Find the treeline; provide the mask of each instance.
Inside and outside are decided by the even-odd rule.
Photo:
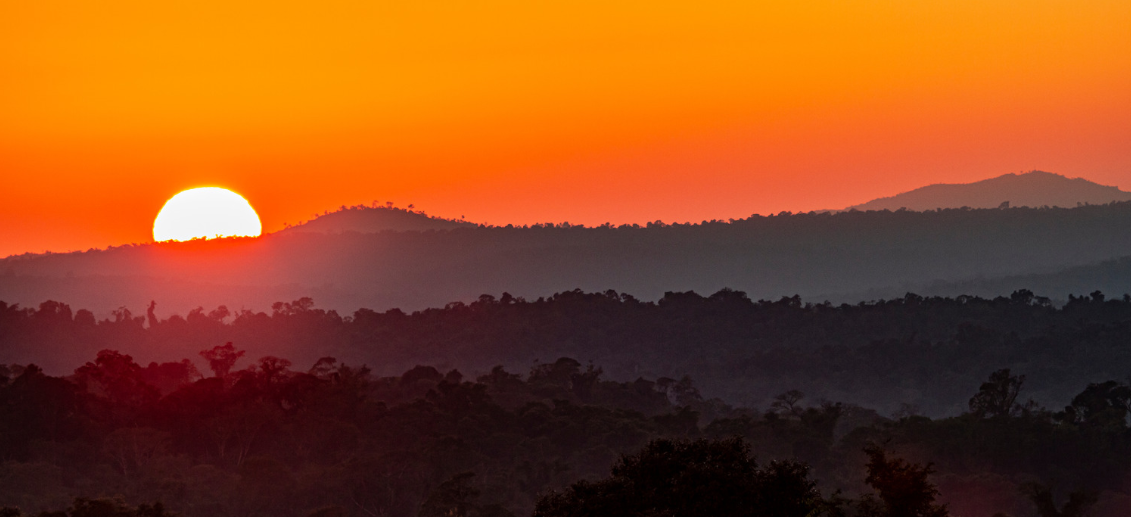
[[[10,515],[63,512],[49,515],[158,517],[168,512],[187,516],[466,516],[551,515],[689,514],[678,509],[708,504],[742,515],[901,517],[908,515],[987,517],[995,514],[1052,517],[1073,504],[1097,517],[1126,516],[1131,500],[1125,481],[1131,472],[1130,387],[1116,380],[1088,385],[1063,409],[1048,410],[1027,399],[1026,379],[1005,369],[996,371],[971,392],[963,415],[935,420],[905,412],[890,420],[857,405],[813,401],[797,390],[780,393],[763,412],[704,399],[690,379],[606,381],[600,368],[567,358],[533,366],[525,375],[498,367],[472,380],[457,371],[418,366],[398,376],[384,376],[325,357],[306,369],[270,355],[237,367],[246,352],[228,344],[200,351],[210,374],[202,375],[187,359],[141,366],[128,355],[106,349],[65,377],[48,376],[34,365],[0,367],[0,506]]]
[[[484,295],[475,302],[413,312],[359,310],[348,316],[317,308],[309,298],[276,304],[270,313],[217,308],[159,319],[152,304],[144,315],[121,309],[99,322],[92,313],[52,301],[29,309],[0,302],[0,363],[38,363],[49,373],[62,374],[103,349],[121,350],[146,364],[176,357],[197,357],[196,351],[230,341],[253,356],[290,357],[299,364],[311,364],[325,354],[353,364],[368,364],[378,375],[394,375],[421,363],[483,375],[497,365],[515,369],[565,356],[602,365],[607,377],[618,381],[691,375],[705,394],[735,405],[765,408],[776,394],[804,385],[810,396],[869,406],[888,414],[907,406],[927,416],[952,415],[963,411],[970,391],[994,370],[1003,366],[1028,375],[1031,396],[1042,404],[1061,407],[1082,384],[1124,378],[1131,369],[1131,298],[1108,299],[1101,293],[1071,297],[1063,307],[1025,290],[993,299],[964,296],[950,298],[906,296],[892,300],[846,305],[804,303],[799,297],[754,301],[740,291],[722,290],[709,296],[670,292],[656,302],[644,302],[624,293],[569,291],[534,300]]]

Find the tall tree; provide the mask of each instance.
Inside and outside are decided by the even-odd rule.
[[[869,495],[860,501],[859,514],[865,517],[947,517],[949,513],[945,505],[934,504],[939,493],[937,488],[927,477],[934,472],[933,466],[929,464],[925,466],[910,463],[898,458],[888,458],[884,450],[877,446],[868,446],[865,451],[869,458],[867,466],[868,475],[865,481],[878,492],[878,501]]]
[[[246,351],[240,350],[236,350],[231,342],[221,346],[216,346],[211,349],[199,352],[201,356],[208,361],[210,367],[217,378],[226,378],[231,369],[237,360],[246,354]]]
[[[1025,380],[1025,375],[1015,376],[1010,374],[1010,368],[998,370],[992,373],[989,379],[980,386],[979,392],[970,399],[969,406],[971,413],[980,418],[1004,416],[1010,416],[1016,414],[1020,409],[1020,405],[1016,402]]]

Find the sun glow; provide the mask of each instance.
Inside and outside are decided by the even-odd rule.
[[[261,222],[256,212],[242,196],[226,189],[214,187],[205,187],[182,191],[167,201],[155,219],[153,229],[153,237],[155,241],[183,241],[199,238],[210,238],[240,236],[260,236],[262,229]]]

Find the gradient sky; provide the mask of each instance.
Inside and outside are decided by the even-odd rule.
[[[0,2],[0,254],[72,250],[150,240],[153,219],[165,200],[186,187],[223,186],[238,191],[259,211],[266,232],[342,205],[391,201],[433,214],[490,223],[690,221],[847,206],[932,183],[965,182],[1036,168],[1131,189],[1131,3],[1125,0],[677,2],[383,1],[38,0]]]

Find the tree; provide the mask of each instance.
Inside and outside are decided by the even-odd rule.
[[[98,352],[96,360],[76,369],[75,373],[80,385],[108,398],[120,407],[136,408],[152,402],[159,398],[160,394],[156,388],[145,382],[142,373],[142,368],[130,356],[114,350],[103,350]]]
[[[1109,381],[1101,383],[1091,383],[1084,391],[1077,395],[1063,411],[1056,415],[1059,420],[1075,424],[1098,428],[1109,428],[1117,430],[1127,429],[1127,417],[1131,411],[1131,387],[1114,381]]]
[[[801,408],[799,404],[805,397],[804,393],[798,390],[790,390],[774,397],[774,402],[771,403],[771,408],[779,412],[796,416],[801,413]]]
[[[338,367],[338,362],[336,358],[332,357],[322,357],[317,361],[307,373],[320,379],[326,380],[330,380],[335,373]]]
[[[167,394],[181,387],[192,383],[202,377],[195,365],[189,359],[183,359],[178,362],[167,362],[159,364],[153,361],[140,372],[141,378],[147,383],[155,387],[163,394]]]
[[[237,351],[231,342],[229,342],[222,346],[216,346],[211,349],[200,352],[200,355],[209,362],[210,369],[212,370],[217,378],[225,379],[237,360],[247,353],[242,350]]]
[[[232,315],[231,311],[224,305],[221,305],[208,313],[208,318],[213,320],[219,323],[223,323],[223,320],[227,318]]]
[[[1054,500],[1051,486],[1034,483],[1027,483],[1021,486],[1021,492],[1028,497],[1035,506],[1040,517],[1083,517],[1091,507],[1098,499],[1097,494],[1090,491],[1080,490],[1069,494],[1069,500],[1058,510]]]
[[[30,444],[36,441],[68,441],[76,439],[84,433],[85,400],[75,385],[65,379],[45,375],[37,365],[29,364],[0,391],[0,457],[22,459],[28,455]]]
[[[1022,408],[1016,401],[1025,379],[1025,375],[1015,376],[1011,375],[1009,369],[1001,369],[992,373],[989,379],[980,386],[979,392],[970,399],[969,406],[971,413],[980,418],[1016,415]]]
[[[883,449],[877,446],[870,446],[864,449],[869,458],[867,466],[868,475],[865,481],[878,492],[879,500],[872,496],[865,496],[858,505],[859,515],[869,517],[945,517],[949,515],[946,505],[933,504],[939,492],[934,484],[926,478],[935,472],[931,464],[924,466],[908,463],[901,459],[889,459]]]
[[[527,382],[533,385],[552,387],[564,390],[572,390],[574,378],[581,373],[581,364],[573,358],[561,357],[553,363],[539,364],[532,367]]]
[[[764,468],[759,468],[746,443],[738,437],[716,441],[703,440],[689,441],[654,440],[637,454],[623,456],[613,468],[611,477],[597,482],[579,481],[564,492],[549,494],[538,501],[534,515],[540,517],[593,516],[704,516],[803,517],[812,515],[822,504],[814,483],[808,479],[808,466],[794,462],[773,462]]]
[[[289,368],[292,364],[291,361],[272,356],[267,356],[259,359],[259,366],[260,374],[265,382],[269,385],[276,381],[284,379]]]
[[[34,317],[39,320],[49,324],[54,323],[70,324],[73,321],[71,308],[66,304],[51,300],[40,303],[38,310],[35,313]]]
[[[291,302],[275,302],[272,306],[273,315],[278,316],[291,316],[310,312],[314,306],[314,302],[312,298],[308,297],[303,297]]]
[[[689,376],[685,375],[679,381],[669,378],[663,377],[656,380],[656,386],[660,391],[664,392],[671,403],[682,406],[690,406],[702,402],[702,397],[700,393]]]

